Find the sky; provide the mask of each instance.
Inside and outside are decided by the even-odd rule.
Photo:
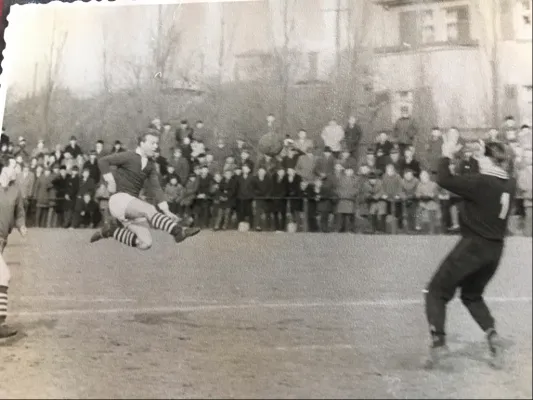
[[[116,82],[124,82],[126,60],[146,60],[150,52],[150,42],[155,34],[158,6],[154,5],[119,6],[113,3],[109,5],[83,3],[79,5],[53,3],[45,6],[37,5],[13,6],[9,18],[10,23],[6,32],[6,45],[2,83],[8,86],[9,96],[23,96],[33,91],[35,76],[37,90],[46,80],[52,46],[56,49],[66,35],[59,75],[62,84],[80,96],[89,95],[103,88],[103,50],[107,50],[113,77]],[[220,3],[189,0],[192,4],[183,4],[179,7],[169,6],[163,10],[172,10],[172,15],[166,13],[167,22],[173,19],[184,33],[184,49],[179,58],[180,62],[198,66],[202,60],[207,72],[212,71],[217,62],[220,27]],[[224,9],[227,24],[226,29],[236,29],[231,51],[235,53],[268,47],[271,40],[281,41],[278,24],[275,20],[269,25],[269,1],[271,13],[280,15],[278,0],[253,0],[227,3]],[[323,39],[331,34],[334,21],[334,12],[325,13],[320,11],[336,0],[297,0],[298,13],[307,13],[308,27],[302,31],[309,47],[333,46],[333,39]],[[272,26],[277,35],[267,37]],[[319,5],[312,10],[307,6],[312,2]]]

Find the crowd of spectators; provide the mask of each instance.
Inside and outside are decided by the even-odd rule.
[[[198,120],[193,127],[184,119],[176,128],[155,118],[149,126],[160,133],[160,150],[155,159],[162,187],[166,194],[172,211],[183,217],[192,216],[199,227],[217,230],[246,229],[270,231],[353,232],[384,232],[391,229],[399,229],[406,232],[427,231],[453,232],[459,228],[459,199],[437,186],[435,177],[443,135],[457,135],[461,147],[453,164],[453,172],[457,174],[477,173],[479,169],[477,161],[481,146],[461,140],[461,132],[453,127],[443,131],[436,126],[421,140],[416,124],[408,114],[404,113],[391,132],[379,132],[372,144],[362,145],[363,131],[353,116],[343,125],[332,119],[314,141],[303,128],[293,136],[284,135],[282,152],[276,156],[261,154],[240,136],[234,143],[226,143],[224,138],[216,137]],[[19,171],[18,181],[26,203],[28,227],[97,227],[107,215],[108,193],[98,166],[98,159],[110,153],[126,151],[119,139],[111,145],[98,140],[92,149],[82,148],[74,135],[66,146],[57,145],[51,150],[43,140],[39,140],[34,148],[29,148],[24,137],[12,140],[4,130],[0,136],[0,163],[15,163]],[[513,117],[507,117],[499,129],[490,129],[484,140],[505,142],[513,155],[512,172],[518,178],[520,198],[515,205],[514,212],[520,220],[531,219],[532,162],[530,125],[517,127]],[[275,131],[275,117],[269,114],[264,131]],[[414,141],[426,143],[419,157],[414,145]]]

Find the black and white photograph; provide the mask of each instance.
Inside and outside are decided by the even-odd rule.
[[[0,84],[0,399],[269,398],[363,399],[454,398],[530,399],[533,395],[532,366],[532,119],[532,0],[123,0],[13,5],[8,10]]]

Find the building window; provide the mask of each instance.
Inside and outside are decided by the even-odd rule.
[[[432,10],[426,10],[422,12],[421,23],[422,43],[435,43],[435,29],[434,14]]]
[[[532,39],[532,0],[518,0],[517,5],[517,39]]]
[[[446,25],[447,41],[451,42],[455,42],[459,39],[458,21],[458,14],[457,10],[453,9],[448,9],[450,10],[446,10]]]

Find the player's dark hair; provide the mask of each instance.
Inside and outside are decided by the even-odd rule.
[[[145,131],[138,137],[138,144],[145,142],[147,137],[150,136],[158,137],[159,139],[159,133],[157,130],[153,129],[149,129]]]
[[[499,142],[492,142],[485,145],[485,156],[489,157],[495,164],[501,167],[505,166],[509,159],[509,155],[506,148],[504,144]]]

